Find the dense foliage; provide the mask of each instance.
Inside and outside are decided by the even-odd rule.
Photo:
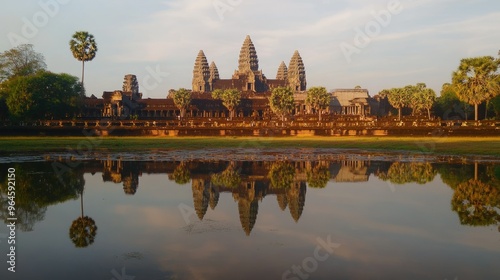
[[[240,104],[241,100],[241,92],[236,89],[228,89],[224,90],[216,90],[212,92],[212,98],[222,100],[223,105],[230,111],[230,118],[231,120],[234,116],[235,111],[236,107]]]
[[[500,63],[500,59],[495,59],[490,56],[485,56],[481,57],[478,57],[462,59],[458,68],[453,74],[452,77],[453,85],[460,100],[474,106],[475,110],[475,120],[478,120],[478,106],[482,103],[500,94],[500,77],[497,73],[498,68]]]
[[[192,98],[192,93],[191,91],[184,88],[179,88],[181,89],[172,91],[172,97],[175,104],[179,109],[181,118],[184,118],[187,107],[190,105]]]
[[[29,76],[20,76],[14,77],[3,83],[0,95],[5,98],[5,103],[11,116],[16,119],[23,120],[52,119],[56,119],[74,117],[78,114],[83,101],[82,86],[76,77],[66,74],[57,74],[45,71]]]
[[[276,114],[281,116],[284,121],[285,116],[292,112],[294,105],[294,97],[293,93],[291,89],[287,87],[278,87],[273,89],[272,93],[269,99],[269,105],[272,111]]]
[[[329,107],[330,106],[331,96],[327,91],[325,87],[311,87],[307,92],[307,96],[305,101],[306,105],[310,106],[315,109],[318,113],[319,117],[318,116],[320,122],[322,113],[321,111]]]

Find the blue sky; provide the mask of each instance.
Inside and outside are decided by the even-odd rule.
[[[451,72],[457,68],[461,58],[486,55],[497,56],[500,45],[500,1],[487,0],[443,0],[439,1],[421,0],[313,0],[309,1],[287,0],[150,0],[146,1],[126,0],[23,0],[6,3],[0,11],[1,24],[0,29],[0,52],[8,50],[20,42],[33,44],[36,51],[44,54],[49,71],[64,72],[80,77],[81,64],[72,57],[68,44],[74,31],[86,30],[95,36],[99,50],[95,59],[86,64],[85,83],[88,95],[102,96],[102,91],[120,89],[125,74],[137,74],[144,97],[164,98],[169,89],[183,87],[190,88],[194,61],[199,50],[203,49],[209,61],[215,61],[222,78],[229,78],[237,67],[239,51],[247,33],[253,39],[260,62],[260,67],[268,78],[274,78],[281,60],[288,64],[294,50],[299,50],[306,67],[308,86],[324,86],[329,89],[350,88],[359,85],[369,90],[372,96],[383,89],[424,82],[439,93],[442,84],[450,81]],[[375,14],[383,16],[377,21]]]

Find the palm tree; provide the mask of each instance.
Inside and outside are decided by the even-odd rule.
[[[415,114],[420,108],[420,104],[419,93],[422,88],[425,87],[425,83],[423,87],[421,83],[420,83],[415,86],[411,85],[406,86],[403,88],[408,96],[408,101],[407,106],[412,109],[411,116],[415,116]]]
[[[84,216],[83,207],[83,187],[80,192],[81,204],[81,216],[76,219],[72,223],[70,227],[69,234],[70,238],[74,244],[78,248],[82,248],[86,247],[90,245],[94,242],[97,231],[97,227],[95,221],[91,218],[87,216]]]
[[[72,37],[69,43],[71,51],[75,59],[82,62],[82,86],[84,82],[84,68],[85,62],[93,60],[96,55],[97,51],[97,45],[94,39],[94,36],[85,31],[77,31]]]
[[[410,94],[408,90],[404,88],[394,88],[389,91],[388,98],[389,103],[395,108],[398,109],[398,120],[401,120],[402,108],[407,106],[408,104],[409,98],[409,94]]]
[[[410,94],[410,106],[412,109],[412,114],[413,116],[419,111],[423,109],[427,111],[428,118],[430,119],[430,110],[434,104],[436,99],[436,95],[433,89],[427,88],[426,83],[417,83],[417,86],[410,86],[404,87],[409,90]]]
[[[192,98],[192,93],[191,91],[184,88],[180,88],[179,90],[175,90],[171,93],[173,93],[173,100],[175,104],[179,109],[180,111],[180,116],[182,120],[185,116],[186,108],[188,107],[191,102]]]
[[[278,87],[273,89],[272,93],[269,99],[269,104],[272,111],[276,114],[281,116],[283,122],[286,115],[292,111],[294,107],[294,96],[293,92],[290,88],[286,87]]]
[[[232,120],[235,114],[235,111],[238,105],[240,104],[241,100],[241,92],[236,89],[227,89],[223,91],[224,90],[217,89],[212,92],[212,98],[214,99],[218,99],[222,100],[223,105],[229,110],[230,114],[230,120]]]
[[[468,103],[475,106],[475,120],[478,121],[478,105],[489,100],[500,93],[499,81],[500,77],[496,72],[498,69],[500,61],[489,56],[462,59],[457,71],[453,72],[452,77],[454,87],[460,100]]]
[[[330,104],[331,96],[327,91],[325,87],[312,87],[314,88],[310,88],[307,92],[307,96],[305,102],[307,105],[312,107],[317,110],[317,111],[319,115],[318,120],[320,121],[322,120],[321,116],[322,116],[321,112],[322,110],[327,108]]]
[[[430,110],[433,106],[436,100],[436,94],[434,90],[430,88],[425,88],[421,93],[421,104],[422,108],[427,110],[428,118],[431,119]]]

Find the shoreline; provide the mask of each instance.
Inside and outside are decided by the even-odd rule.
[[[0,155],[0,164],[26,162],[73,162],[110,160],[115,161],[141,161],[146,162],[150,161],[161,162],[169,161],[182,162],[198,161],[207,162],[221,162],[225,161],[232,162],[254,161],[268,162],[273,161],[308,162],[325,161],[329,162],[338,161],[385,161],[438,163],[457,164],[489,163],[500,164],[500,157],[480,155],[471,155],[467,156],[459,155],[440,155],[408,152],[404,151],[372,151],[356,149],[312,148],[270,148],[266,149],[258,148],[217,148],[202,150],[158,150],[146,152],[122,152],[98,151],[82,154],[67,152],[44,152],[37,155],[21,154],[15,154],[7,156]]]
[[[397,137],[385,136],[381,137],[369,136],[324,137],[320,136],[276,137],[138,137],[36,137],[0,137],[0,156],[35,155],[42,153],[82,155],[96,153],[141,153],[145,152],[204,151],[219,149],[219,152],[254,149],[263,152],[275,149],[295,149],[295,152],[306,149],[317,149],[327,153],[326,149],[340,153],[349,153],[353,150],[363,153],[407,154],[433,156],[463,156],[475,158],[484,157],[500,159],[500,136],[476,137],[465,137],[461,136],[449,137]]]

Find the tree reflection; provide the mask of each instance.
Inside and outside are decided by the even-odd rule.
[[[447,185],[453,189],[456,189],[459,184],[469,181],[470,179],[474,177],[474,170],[473,166],[469,165],[462,164],[458,165],[448,164],[441,164],[437,166],[437,169],[443,182]]]
[[[497,188],[477,180],[472,179],[467,182],[459,184],[455,190],[452,200],[452,207],[453,211],[457,212],[460,220],[461,224],[475,226],[487,226],[496,224],[500,222],[500,215],[498,212],[500,205],[500,193]]]
[[[307,179],[307,185],[312,188],[322,188],[326,187],[327,184],[330,179],[331,175],[331,174],[328,167],[322,164],[317,164],[312,170],[308,170],[306,173]]]
[[[36,223],[43,220],[48,206],[60,203],[78,197],[78,191],[85,183],[83,176],[83,169],[80,167],[64,170],[66,171],[57,173],[53,167],[54,163],[42,162],[44,163],[19,163],[8,166],[16,169],[16,209],[17,225],[20,230],[25,231],[32,231]],[[8,219],[7,186],[7,178],[3,178],[0,182],[0,217],[6,224]]]
[[[479,165],[476,161],[474,164],[474,178],[460,183],[455,187],[455,191],[451,202],[453,211],[457,212],[460,220],[461,224],[473,226],[488,226],[500,223],[500,189],[500,176],[496,175],[497,166],[492,166],[480,167],[484,172],[479,173]]]
[[[184,185],[189,183],[191,179],[191,174],[189,170],[184,162],[181,162],[175,169],[172,175],[172,178],[175,182],[176,183],[180,185]]]
[[[268,178],[269,178],[271,182],[271,186],[274,188],[289,188],[293,184],[295,175],[295,169],[290,163],[286,162],[276,162],[272,164],[272,165],[268,174]]]
[[[72,241],[76,248],[83,248],[91,245],[94,241],[97,231],[97,227],[94,220],[87,216],[84,217],[82,216],[73,221],[72,225],[71,225],[69,234]]]
[[[394,162],[390,167],[388,171],[386,176],[379,177],[383,180],[388,180],[394,184],[404,184],[413,182],[419,184],[425,184],[433,181],[437,173],[434,169],[431,163],[411,162]]]
[[[218,186],[223,186],[229,188],[236,188],[241,185],[242,180],[239,171],[237,170],[234,162],[231,162],[228,166],[223,172],[214,174],[211,177],[211,181],[213,185]]]
[[[80,191],[81,212],[81,216],[72,222],[69,232],[70,239],[77,248],[84,248],[94,243],[95,237],[97,233],[97,227],[95,221],[91,218],[87,216],[84,216],[83,198],[83,194],[84,190],[83,191],[83,187]]]

